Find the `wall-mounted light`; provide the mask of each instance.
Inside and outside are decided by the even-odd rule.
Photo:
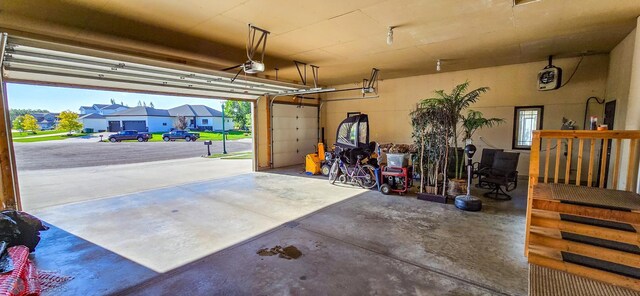
[[[388,32],[386,41],[388,45],[392,45],[393,43],[393,31],[394,27],[391,26],[387,29],[389,29]]]
[[[439,73],[441,70],[441,61],[442,60],[438,59],[436,65],[436,69]]]

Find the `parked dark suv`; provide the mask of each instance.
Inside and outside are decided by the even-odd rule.
[[[139,132],[135,130],[125,130],[109,136],[108,139],[111,142],[119,142],[125,140],[136,140],[139,142],[146,142],[153,137],[152,136],[152,135],[148,133]]]
[[[200,136],[200,134],[198,133],[194,133],[182,130],[175,130],[168,133],[163,133],[162,138],[165,142],[168,141],[173,141],[177,139],[183,139],[187,141],[188,142],[192,141],[196,141]]]

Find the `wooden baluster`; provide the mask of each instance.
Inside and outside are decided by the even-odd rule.
[[[633,180],[637,177],[636,174],[635,168],[636,160],[637,145],[638,139],[631,139],[630,147],[629,151],[630,155],[630,161],[628,162],[627,175],[626,187],[626,191],[632,191]]]
[[[605,176],[607,160],[608,160],[607,155],[608,145],[609,139],[603,139],[602,153],[601,157],[600,172],[599,184],[599,188],[604,188],[605,182]]]
[[[593,174],[593,168],[595,152],[595,139],[590,139],[589,161],[588,174],[588,180],[587,187],[591,187],[592,186]]]
[[[580,137],[579,142],[578,152],[577,163],[576,181],[575,186],[580,186],[581,177],[581,173],[583,158],[583,153],[584,139]]]
[[[550,160],[551,138],[550,140],[550,138],[546,140],[547,143],[546,148],[546,153],[545,168],[544,179],[544,183],[547,183],[548,181],[549,166]]]
[[[568,143],[567,152],[566,166],[565,171],[565,184],[569,184],[570,180],[570,176],[571,172],[570,173],[571,165],[572,153],[572,149],[573,139],[567,139]]]
[[[556,152],[555,170],[554,175],[554,183],[556,183],[557,185],[559,178],[559,174],[560,156],[562,140],[563,139],[559,138],[557,139]]]
[[[614,161],[613,180],[613,189],[617,190],[618,188],[618,181],[620,165],[620,158],[622,142],[622,139],[617,139],[616,142],[616,149]]]

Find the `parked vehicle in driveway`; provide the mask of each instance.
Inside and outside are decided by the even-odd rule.
[[[119,132],[115,134],[109,135],[108,140],[111,142],[119,142],[125,140],[136,140],[139,142],[146,142],[150,139],[152,138],[152,134],[151,134],[144,132],[139,132],[135,130],[125,130]]]
[[[201,137],[199,133],[195,133],[182,130],[175,130],[168,133],[163,133],[162,138],[165,142],[168,141],[173,141],[179,139],[183,139],[187,141],[188,142],[192,141],[196,141],[196,140]]]

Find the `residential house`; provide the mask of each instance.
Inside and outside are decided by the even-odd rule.
[[[120,111],[128,109],[129,107],[119,104],[94,104],[91,106],[82,106],[79,108],[80,112],[80,115],[91,114],[95,114],[106,115],[114,113]]]
[[[105,115],[109,115],[119,111],[123,111],[129,109],[129,107],[119,104],[94,104],[91,106],[82,106],[79,108],[80,116],[78,120],[82,123],[85,130],[92,130],[97,132],[109,130],[108,125]]]
[[[38,125],[41,130],[49,130],[53,129],[57,126],[59,113],[32,113],[29,115],[32,115],[36,120]]]
[[[152,132],[165,132],[173,129],[177,120],[178,116],[185,116],[188,124],[188,129],[207,130],[222,130],[222,112],[203,105],[183,105],[167,110],[141,106],[115,112],[104,116],[102,123],[109,132],[116,132],[122,130],[132,130]],[[230,130],[234,128],[234,122],[229,118],[225,118],[225,130]],[[96,119],[100,119],[95,115],[90,116]]]
[[[200,130],[222,130],[222,112],[204,105],[190,105],[186,104],[181,106],[169,109],[169,114],[177,120],[177,116],[184,116],[187,118],[188,128]],[[225,118],[225,124],[224,129],[229,130],[234,128],[234,121],[230,118]]]
[[[151,132],[163,132],[171,130],[174,121],[167,110],[163,109],[157,109],[143,106],[140,106],[116,112],[105,116],[105,122],[110,132],[115,132],[123,130],[133,130]]]

